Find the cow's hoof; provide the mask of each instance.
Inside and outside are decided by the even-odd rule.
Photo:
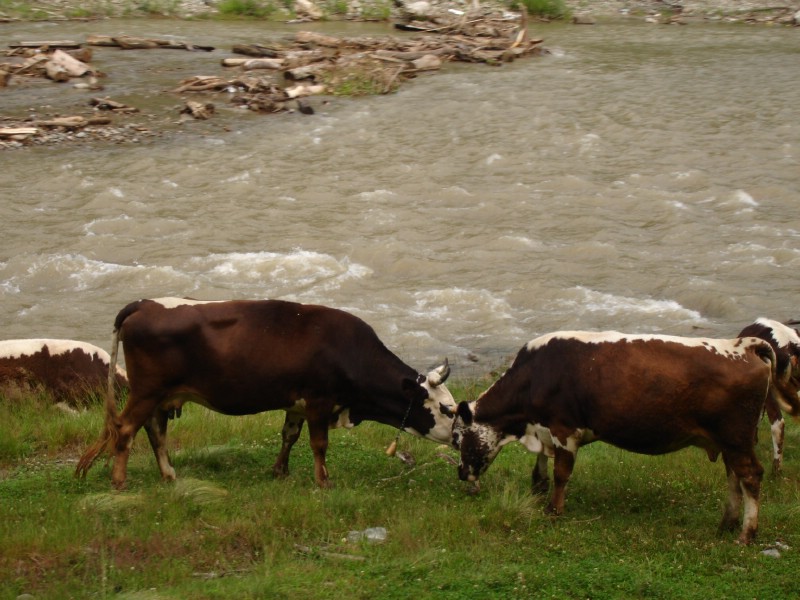
[[[477,496],[480,492],[480,483],[477,481],[471,483],[466,489],[467,495],[472,496]]]
[[[537,496],[545,495],[549,490],[549,481],[545,480],[533,482],[531,489],[532,495]]]
[[[555,506],[550,502],[545,509],[546,514],[552,517],[558,517],[563,513],[563,509],[559,508]]]
[[[738,518],[723,518],[718,528],[718,533],[721,534],[734,531],[739,528],[741,524]]]
[[[750,545],[755,539],[755,532],[743,531],[735,543],[739,545]]]

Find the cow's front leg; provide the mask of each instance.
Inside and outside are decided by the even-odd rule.
[[[545,494],[548,490],[549,486],[548,471],[548,460],[547,455],[543,452],[538,452],[536,464],[532,471],[531,488],[533,494],[538,495]]]
[[[144,425],[145,430],[147,434],[157,462],[163,480],[168,481],[174,481],[176,478],[176,473],[168,454],[166,442],[167,438],[168,412],[161,409],[156,409],[153,415]]]
[[[273,466],[273,475],[278,478],[286,477],[289,473],[289,455],[292,448],[300,436],[305,419],[301,414],[290,412],[286,412],[285,421],[282,430],[282,446],[276,461]]]
[[[309,418],[308,423],[310,442],[314,458],[314,470],[316,483],[323,488],[329,488],[334,486],[329,479],[326,464],[326,453],[328,445],[328,419],[315,419]]]
[[[565,501],[565,488],[571,476],[574,467],[576,452],[564,447],[556,447],[554,453],[554,465],[553,474],[554,488],[550,503],[549,503],[546,511],[554,515],[559,515],[563,513]]]
[[[734,519],[733,508],[743,500],[744,510],[741,533],[737,541],[741,544],[751,544],[755,538],[758,526],[760,486],[763,475],[763,469],[755,456],[755,452],[751,449],[744,453],[722,452],[726,467],[729,471],[729,500],[720,525],[721,530],[734,528],[738,520],[738,508]],[[739,483],[734,491],[733,478]]]

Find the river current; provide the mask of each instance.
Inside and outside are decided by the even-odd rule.
[[[800,91],[796,69],[800,53],[796,29],[723,25],[661,26],[620,21],[587,26],[533,25],[530,34],[544,38],[550,53],[494,68],[483,65],[447,65],[442,72],[418,77],[390,96],[310,100],[316,114],[255,115],[227,107],[225,97],[214,98],[219,113],[203,124],[187,123],[179,134],[122,145],[71,144],[0,151],[0,337],[57,337],[78,339],[109,347],[115,313],[133,299],[171,295],[208,299],[280,298],[339,307],[366,319],[390,348],[420,371],[448,356],[456,377],[481,374],[506,363],[523,344],[539,334],[560,329],[613,329],[631,332],[730,337],[757,317],[799,318],[800,226]],[[220,60],[236,42],[261,43],[295,30],[283,25],[157,21],[108,21],[97,23],[0,24],[3,39],[80,39],[89,34],[167,36],[220,48],[210,54],[163,50],[139,51],[99,50],[92,63],[108,74],[104,95],[178,118],[179,98],[169,92],[186,76],[218,73]],[[1,113],[48,105],[56,83],[0,91]],[[387,25],[322,24],[314,28],[332,34],[396,35]],[[84,103],[88,94],[63,87],[57,91]]]

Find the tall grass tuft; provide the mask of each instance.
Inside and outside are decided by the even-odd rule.
[[[217,5],[217,10],[220,15],[230,17],[245,17],[268,18],[281,10],[276,4],[268,0],[221,0]]]
[[[512,8],[517,8],[524,5],[530,15],[551,20],[561,20],[571,18],[571,11],[563,0],[514,0],[512,3]]]

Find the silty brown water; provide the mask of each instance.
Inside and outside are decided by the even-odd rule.
[[[791,29],[697,24],[675,27],[619,22],[586,27],[532,26],[554,54],[496,67],[453,65],[436,75],[420,77],[391,96],[313,102],[315,116],[243,114],[216,97],[218,113],[210,122],[184,124],[182,133],[153,142],[106,147],[76,144],[0,152],[0,190],[2,337],[70,337],[108,347],[114,315],[125,303],[138,298],[176,295],[207,299],[272,297],[327,304],[351,311],[370,322],[388,346],[420,371],[448,355],[456,376],[487,373],[535,335],[558,329],[610,329],[690,335],[732,336],[759,315],[782,319],[800,316],[796,303],[800,262],[800,125],[797,119],[800,89],[796,82],[797,32]],[[4,39],[67,38],[96,33],[175,37],[222,49],[210,55],[172,51],[98,51],[93,64],[109,74],[104,95],[144,107],[146,113],[177,122],[180,99],[166,92],[187,76],[219,73],[219,60],[235,42],[259,43],[295,30],[285,26],[169,21],[110,21],[97,24],[2,24]],[[2,91],[6,114],[49,103],[55,83],[27,90]],[[331,34],[396,34],[386,25],[322,24],[314,28]],[[85,103],[88,94],[61,87],[58,91]]]

